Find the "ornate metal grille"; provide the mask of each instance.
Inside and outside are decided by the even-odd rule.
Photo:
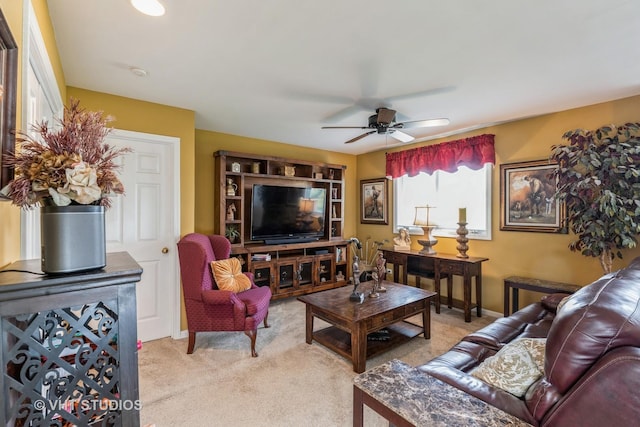
[[[3,319],[3,334],[6,345],[3,351],[3,359],[5,363],[5,412],[16,426],[120,425],[121,410],[119,397],[118,314],[110,306],[116,308],[116,301],[103,301],[98,303],[7,317]]]

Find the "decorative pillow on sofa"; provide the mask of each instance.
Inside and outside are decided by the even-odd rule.
[[[211,262],[211,267],[214,278],[219,289],[229,291],[236,293],[251,289],[251,282],[249,278],[241,272],[241,264],[237,258],[230,258]]]
[[[545,348],[546,344],[546,338],[523,338],[515,341],[522,343],[528,351],[539,370],[543,373],[544,371]]]
[[[544,363],[544,346],[547,340],[543,338],[522,338],[505,345],[494,355],[484,360],[477,368],[472,371],[471,375],[495,387],[500,388],[518,397],[523,397],[529,387],[543,375]]]

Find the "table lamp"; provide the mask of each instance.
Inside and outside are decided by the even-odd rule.
[[[419,206],[415,207],[415,212],[414,225],[418,226],[422,228],[426,237],[422,239],[418,239],[418,241],[424,248],[419,252],[422,254],[436,254],[436,252],[433,248],[439,241],[432,236],[432,231],[436,226],[436,224],[430,221],[429,215],[430,209],[435,208],[428,205],[426,206]]]

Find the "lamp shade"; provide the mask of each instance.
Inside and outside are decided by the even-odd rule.
[[[428,206],[419,206],[415,207],[414,225],[422,227],[425,226],[435,226],[436,224],[430,220],[430,209],[435,208],[432,206],[426,205]]]
[[[300,198],[299,207],[300,211],[306,213],[312,213],[315,207],[315,201],[312,199],[304,198]]]

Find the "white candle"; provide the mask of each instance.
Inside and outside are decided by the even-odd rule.
[[[466,222],[466,208],[459,208],[459,223]]]

